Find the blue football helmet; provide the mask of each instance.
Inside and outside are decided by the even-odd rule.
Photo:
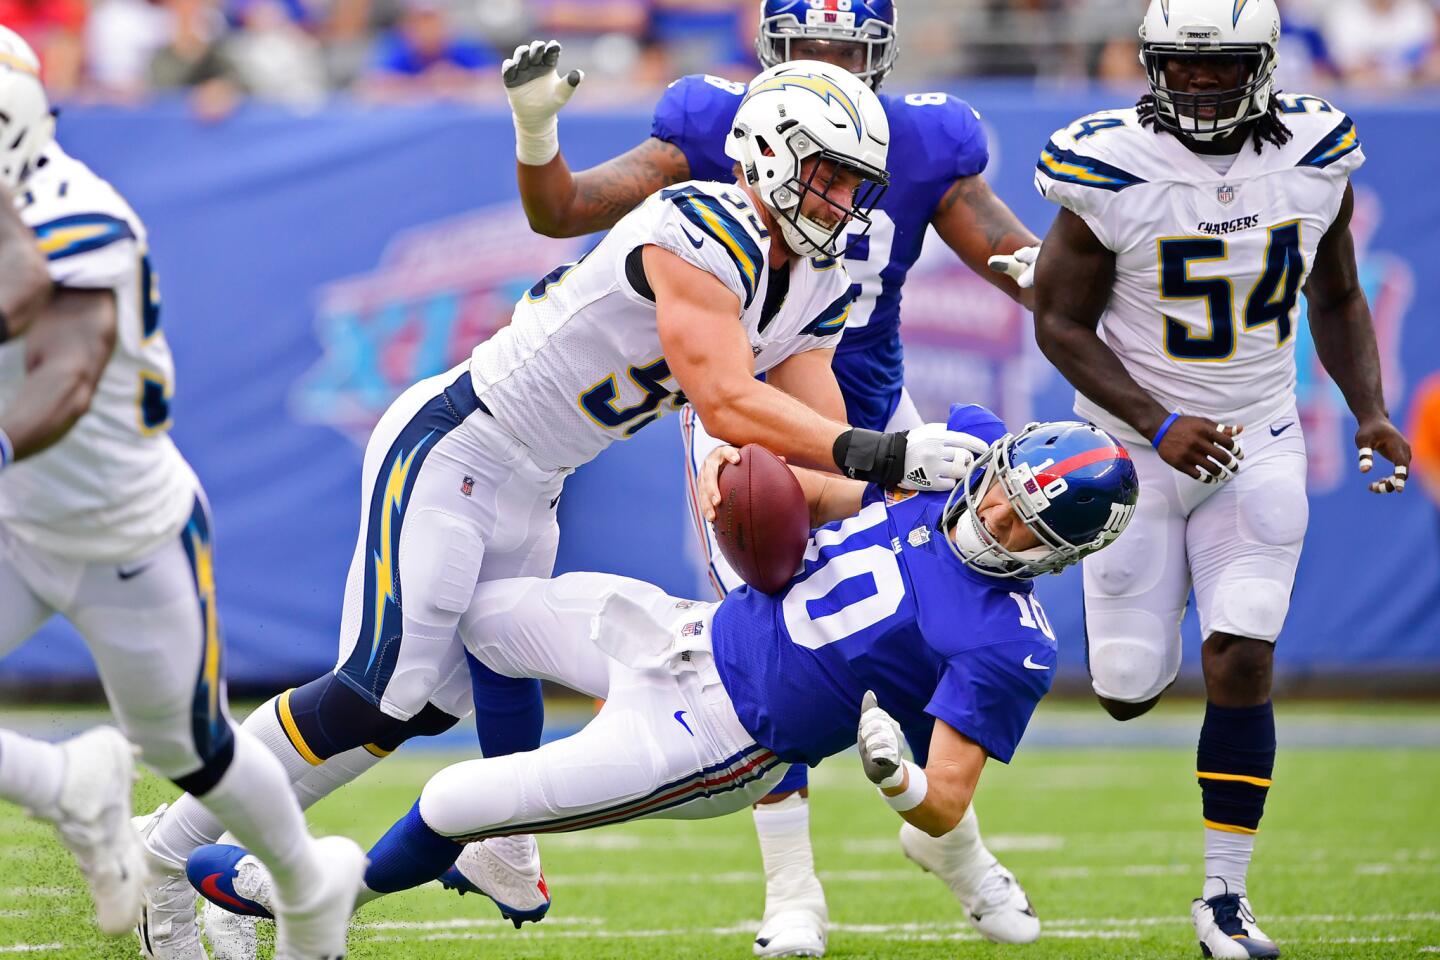
[[[947,501],[944,515],[955,536],[945,538],[956,556],[969,567],[990,576],[1028,578],[1047,573],[1056,573],[1116,540],[1133,516],[1139,493],[1139,482],[1130,454],[1116,439],[1093,425],[1072,421],[1030,423],[1018,434],[1006,434],[975,461],[966,480],[955,487]],[[1016,553],[1003,547],[980,519],[979,507],[992,486],[998,483],[1018,517],[1038,537],[1040,545]]]
[[[758,58],[767,69],[798,57],[791,50],[792,41],[811,39],[864,45],[866,56],[864,68],[851,71],[875,89],[893,67],[897,53],[895,0],[763,0],[756,50]]]

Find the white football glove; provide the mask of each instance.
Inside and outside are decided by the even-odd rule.
[[[987,262],[990,270],[1011,276],[1022,290],[1033,287],[1035,274],[1035,265],[1040,249],[1040,245],[1019,248],[1010,255],[999,255],[990,257]]]
[[[907,431],[906,439],[904,477],[900,484],[901,488],[922,491],[949,491],[967,475],[976,457],[986,452],[990,445],[970,434],[949,430],[943,424],[931,423]]]
[[[874,691],[866,691],[862,700],[857,742],[863,768],[868,779],[878,786],[894,786],[902,769],[901,764],[902,734],[898,723],[885,711],[879,707]]]
[[[516,47],[513,55],[502,63],[502,78],[511,107],[516,136],[516,155],[521,163],[538,166],[548,163],[559,151],[557,113],[569,100],[584,78],[584,72],[575,68],[562,77],[556,67],[562,48],[558,41],[537,41]]]

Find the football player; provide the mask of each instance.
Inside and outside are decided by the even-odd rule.
[[[1073,422],[1034,424],[1013,435],[983,407],[955,406],[948,426],[992,442],[948,498],[798,470],[816,529],[797,575],[773,596],[742,586],[718,602],[680,601],[645,583],[613,575],[580,573],[549,580],[526,578],[480,584],[459,630],[468,650],[499,675],[549,679],[606,702],[584,730],[533,751],[458,763],[433,776],[410,811],[372,849],[364,901],[435,879],[473,839],[514,834],[568,832],[644,818],[701,819],[741,810],[773,787],[789,764],[815,764],[857,742],[866,774],[907,824],[933,838],[949,834],[963,817],[988,758],[1009,762],[1036,705],[1051,686],[1057,646],[1032,578],[1062,569],[1120,536],[1134,509],[1139,485],[1126,449],[1094,426]],[[250,910],[265,910],[263,869],[237,847],[210,846],[192,857],[192,875],[252,875]],[[713,503],[715,467],[733,450],[724,447],[706,461],[701,494]],[[902,728],[918,762],[901,759]],[[862,576],[874,589],[843,590]]]
[[[1149,711],[1177,675],[1181,657],[1180,618],[1193,586],[1199,615],[1207,705],[1196,756],[1204,820],[1205,881],[1191,915],[1205,957],[1278,957],[1279,950],[1255,923],[1245,881],[1272,774],[1276,746],[1271,691],[1274,644],[1284,622],[1307,521],[1305,445],[1296,405],[1295,322],[1303,289],[1316,351],[1356,417],[1360,470],[1369,472],[1377,451],[1395,464],[1393,476],[1369,485],[1377,493],[1403,490],[1411,451],[1385,410],[1377,348],[1348,229],[1354,202],[1350,178],[1364,160],[1356,126],[1339,108],[1315,96],[1278,94],[1272,87],[1280,22],[1274,0],[1151,0],[1140,37],[1151,92],[1135,108],[1096,113],[1056,133],[1039,158],[1036,182],[1042,194],[1062,207],[1043,245],[1037,268],[1037,338],[1046,355],[1077,388],[1075,411],[1129,443],[1145,490],[1132,531],[1117,548],[1084,563],[1088,659],[1094,691],[1109,714],[1124,721]]]
[[[66,616],[88,643],[120,727],[151,767],[194,795],[238,836],[251,838],[277,880],[281,909],[279,955],[304,960],[344,955],[346,923],[364,864],[362,850],[345,838],[312,839],[278,761],[246,731],[233,729],[227,713],[209,511],[197,479],[168,436],[173,362],[160,325],[160,303],[143,224],[115,190],[53,141],[54,124],[33,52],[14,32],[0,28],[0,178],[15,194],[20,216],[33,233],[26,239],[7,232],[4,243],[37,245],[48,266],[41,305],[14,312],[8,301],[2,331],[14,338],[0,346],[0,646],[0,656],[16,647],[55,613]],[[26,794],[20,801],[62,825],[62,835],[81,858],[105,928],[112,932],[138,918],[142,943],[154,918],[142,913],[140,882],[147,869],[138,837],[122,829],[129,806],[131,753],[123,738],[101,731],[49,749],[6,736],[0,742],[0,780]]]
[[[1026,284],[1036,238],[993,193],[982,175],[989,158],[986,134],[973,107],[942,92],[880,96],[892,130],[891,185],[875,209],[868,232],[848,244],[842,259],[858,295],[833,363],[850,424],[873,430],[902,430],[921,423],[905,388],[899,327],[902,285],[919,255],[929,225],[975,271],[1029,307],[1030,295],[1012,277]],[[608,228],[652,191],[688,178],[724,179],[734,167],[723,146],[746,86],[712,76],[689,75],[673,82],[655,109],[651,137],[618,158],[573,174],[560,151],[556,116],[584,78],[581,71],[557,72],[560,44],[537,42],[517,49],[502,71],[516,126],[518,186],[532,227],[549,236],[573,236]],[[828,914],[810,848],[806,769],[799,765],[753,813],[767,878],[764,918],[754,946],[757,956],[822,955]],[[877,90],[897,59],[896,10],[892,0],[767,0],[761,5],[757,55],[769,67],[800,56],[843,66]],[[1039,921],[1015,878],[984,847],[973,811],[957,833],[938,842],[909,829],[900,833],[905,854],[946,881],[965,908],[965,915],[987,939],[1027,943],[1039,934]],[[540,718],[538,687],[485,676],[480,736],[487,756],[538,746],[541,723],[515,724],[516,704],[533,697],[527,715]],[[691,499],[699,466],[718,442],[688,408],[681,415]],[[696,518],[695,527],[713,586],[720,596],[742,583],[717,550],[711,528]],[[983,269],[990,258],[1011,271],[1007,275]]]
[[[512,323],[475,349],[469,362],[412,386],[393,403],[372,434],[364,459],[361,527],[347,586],[339,660],[334,670],[261,706],[244,724],[277,754],[307,803],[353,777],[410,737],[444,730],[470,711],[470,680],[457,627],[478,581],[551,574],[558,537],[555,509],[566,476],[615,441],[626,439],[688,399],[716,434],[737,443],[762,442],[800,464],[917,488],[950,489],[983,444],[937,425],[890,433],[850,428],[830,365],[853,298],[848,279],[833,258],[852,219],[866,219],[884,182],[888,133],[885,114],[873,91],[841,69],[800,61],[756,77],[726,147],[750,175],[743,184],[693,181],[654,193],[586,256],[543,276],[517,303]],[[519,863],[511,889],[485,888],[516,921],[541,917],[548,906],[533,837],[476,856]],[[165,813],[153,837],[169,849],[190,848],[220,835],[219,825],[186,797]]]
[[[138,922],[143,890],[144,853],[130,819],[130,792],[135,773],[131,746],[114,728],[99,728],[56,746],[0,728],[0,796],[55,824],[63,843],[71,850],[89,886],[101,929],[111,934],[127,933]],[[100,361],[84,340],[68,341],[63,336],[64,314],[46,309],[52,296],[52,281],[33,234],[17,215],[9,189],[0,186],[0,343],[27,333],[39,318],[39,332],[30,333],[27,342],[35,357],[28,405],[47,411],[54,421],[41,427],[41,433],[60,431],[83,411],[83,399],[69,394],[56,397],[54,386]],[[0,411],[0,470],[15,456],[11,434],[25,435],[29,428],[16,422],[13,409]],[[0,163],[14,164],[18,151],[5,151]],[[7,170],[2,177],[7,186],[13,182]],[[69,409],[64,401],[74,399],[75,407]]]

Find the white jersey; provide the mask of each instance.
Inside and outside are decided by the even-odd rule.
[[[517,303],[511,324],[473,350],[471,372],[475,391],[494,417],[549,467],[572,468],[587,462],[614,441],[629,438],[642,427],[685,403],[664,357],[657,331],[655,305],[640,263],[641,248],[656,245],[716,277],[740,299],[741,313],[737,318],[752,347],[757,374],[802,351],[833,348],[843,331],[852,298],[849,278],[838,262],[801,259],[790,268],[789,287],[777,312],[764,314],[772,276],[766,265],[771,241],[747,195],[735,185],[690,181],[655,193],[620,221],[597,247],[576,263],[563,265],[542,279]]]
[[[1364,161],[1354,122],[1327,102],[1312,96],[1280,95],[1280,114],[1294,136],[1283,148],[1266,143],[1258,154],[1249,140],[1223,176],[1169,133],[1140,126],[1135,108],[1096,113],[1055,134],[1037,164],[1036,185],[1042,195],[1079,215],[1117,260],[1112,296],[1100,322],[1100,334],[1141,387],[1168,409],[1228,423],[1262,423],[1293,405],[1296,376],[1294,349],[1297,300],[1319,244],[1340,207],[1349,177]],[[1128,440],[1143,442],[1133,429],[1079,393],[1075,412]]]
[[[145,227],[120,195],[90,169],[52,144],[15,199],[21,217],[34,231],[55,283],[61,287],[114,291],[118,326],[115,349],[102,375],[88,411],[57,444],[0,472],[0,522],[20,539],[44,551],[77,560],[118,563],[147,552],[178,533],[193,510],[198,481],[168,436],[174,365],[159,323],[159,302],[155,276],[148,261]],[[25,375],[24,338],[0,346],[0,410],[13,400]]]

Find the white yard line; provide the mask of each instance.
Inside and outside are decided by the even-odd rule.
[[[48,944],[18,944],[11,946],[0,946],[0,954],[40,952],[46,952],[64,949],[65,945],[60,943],[52,943]]]
[[[753,933],[755,928],[749,924],[733,927],[615,930],[602,929],[549,931],[540,929],[527,929],[522,935],[526,940],[545,939],[565,940],[572,939],[606,939],[615,940],[705,936],[726,937]],[[894,940],[916,942],[949,941],[980,941],[979,935],[967,930],[946,933],[907,931],[900,925],[884,926],[831,924],[831,932],[865,935],[882,935]],[[372,943],[389,942],[486,941],[512,938],[517,934],[501,932],[436,932],[417,937],[385,936],[367,937],[366,941]],[[1138,933],[1119,931],[1054,930],[1046,932],[1046,936],[1059,939],[1138,939]]]

